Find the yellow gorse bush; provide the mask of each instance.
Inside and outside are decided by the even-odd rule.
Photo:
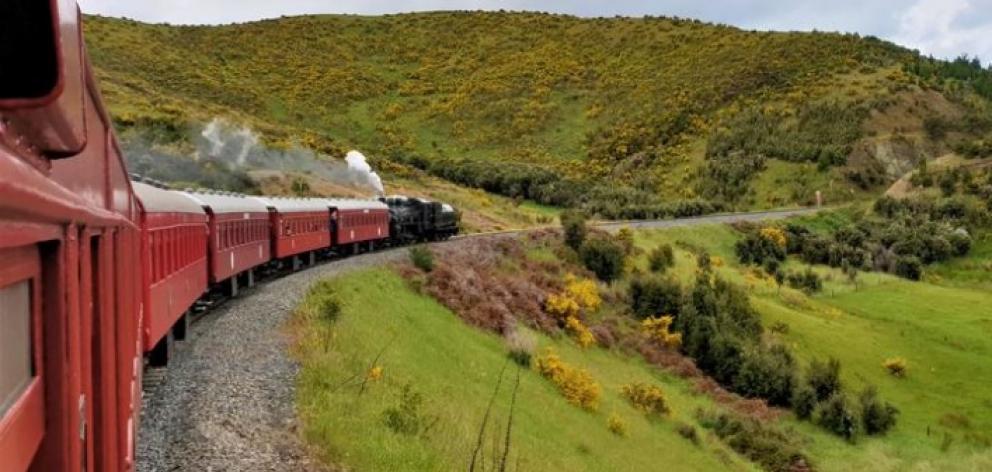
[[[882,364],[885,369],[892,375],[898,377],[903,377],[906,375],[908,367],[906,359],[901,357],[887,358]]]
[[[367,379],[371,381],[375,381],[381,379],[383,375],[383,367],[378,365],[373,367],[368,371],[367,375]]]
[[[562,294],[550,294],[545,302],[545,311],[563,322],[566,330],[576,341],[581,347],[585,348],[595,344],[595,337],[589,329],[583,322],[581,316],[582,311],[592,311],[598,309],[602,302],[598,291],[598,287],[595,281],[576,277],[569,273],[565,278],[566,286]]]
[[[614,412],[610,414],[607,421],[608,427],[610,431],[618,436],[624,437],[627,436],[627,425],[621,416]]]
[[[594,411],[598,408],[601,391],[600,387],[586,370],[570,366],[562,361],[553,350],[549,349],[544,354],[536,359],[536,368],[540,374],[554,383],[566,400],[575,405],[590,411]]]
[[[583,309],[591,311],[598,309],[602,302],[599,293],[597,283],[590,279],[586,279],[578,278],[568,273],[565,279],[566,282],[565,295],[573,300]]]
[[[761,237],[772,242],[781,248],[785,248],[787,243],[787,238],[785,233],[782,229],[775,227],[765,227],[760,230]]]
[[[580,346],[584,348],[590,347],[596,343],[595,337],[586,325],[582,323],[582,321],[575,317],[570,317],[566,319],[566,328]]]
[[[545,310],[551,315],[563,320],[577,316],[580,309],[579,304],[573,299],[565,295],[552,294],[547,299],[545,303]]]
[[[651,340],[659,344],[669,348],[677,348],[681,345],[682,339],[682,333],[670,333],[670,328],[674,320],[673,316],[665,315],[664,316],[647,318],[641,322],[641,331]]]
[[[665,416],[670,413],[670,409],[663,391],[658,387],[637,382],[622,386],[622,394],[634,407],[649,415]]]

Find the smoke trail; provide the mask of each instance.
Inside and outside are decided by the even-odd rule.
[[[203,128],[196,138],[197,149],[193,157],[199,161],[222,163],[232,171],[269,170],[309,174],[337,184],[366,189],[378,195],[384,195],[384,190],[381,178],[371,167],[363,154],[355,150],[348,152],[344,160],[318,154],[308,149],[297,147],[285,150],[272,149],[260,144],[260,139],[250,128],[234,126],[216,117]]]

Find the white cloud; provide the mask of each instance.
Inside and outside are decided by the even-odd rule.
[[[981,12],[967,0],[919,0],[900,17],[900,28],[894,39],[900,43],[940,57],[952,57],[966,53],[979,56],[986,62],[992,61],[992,26],[988,20],[975,22],[973,16],[988,12]]]

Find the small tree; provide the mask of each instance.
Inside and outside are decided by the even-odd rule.
[[[823,401],[829,398],[836,393],[840,392],[842,386],[840,379],[840,362],[834,358],[830,358],[827,362],[823,362],[815,358],[810,364],[807,377],[807,383],[815,394],[817,401]]]
[[[878,398],[877,389],[873,386],[868,386],[861,393],[859,399],[861,410],[861,417],[863,424],[864,431],[870,435],[885,433],[895,425],[899,410],[894,406],[887,402],[883,402]]]
[[[568,210],[561,214],[560,219],[563,230],[565,244],[577,251],[579,250],[585,240],[587,234],[586,217],[583,213],[573,210]]]
[[[585,267],[592,271],[602,281],[610,282],[620,277],[623,271],[625,258],[625,252],[623,246],[611,239],[605,238],[594,238],[584,241],[579,249],[580,259]]]
[[[649,256],[649,267],[652,272],[665,272],[668,268],[673,267],[675,263],[674,250],[670,244],[661,244],[652,250]]]
[[[655,277],[639,277],[632,280],[628,291],[631,307],[635,315],[641,318],[646,318],[658,315],[667,315],[678,316],[682,303],[682,288],[677,279],[666,277],[653,276]]]
[[[861,431],[861,419],[858,412],[850,403],[844,394],[838,391],[817,407],[815,415],[815,420],[817,424],[835,434],[853,442]]]

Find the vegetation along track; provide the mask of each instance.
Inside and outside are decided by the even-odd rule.
[[[336,276],[351,270],[380,265],[402,259],[406,254],[405,249],[399,248],[341,259],[261,284],[219,307],[192,327],[186,342],[179,344],[168,368],[146,372],[147,377],[138,447],[138,471],[145,472],[188,470],[236,471],[245,470],[320,470],[320,466],[310,459],[298,438],[294,410],[295,379],[297,367],[286,351],[288,340],[283,334],[284,323],[311,284],[318,279]],[[816,211],[807,209],[720,215],[660,221],[608,222],[596,225],[608,231],[627,226],[641,228],[659,228],[784,218]],[[464,236],[442,244],[456,244],[471,237],[512,237],[520,230],[501,233]]]

